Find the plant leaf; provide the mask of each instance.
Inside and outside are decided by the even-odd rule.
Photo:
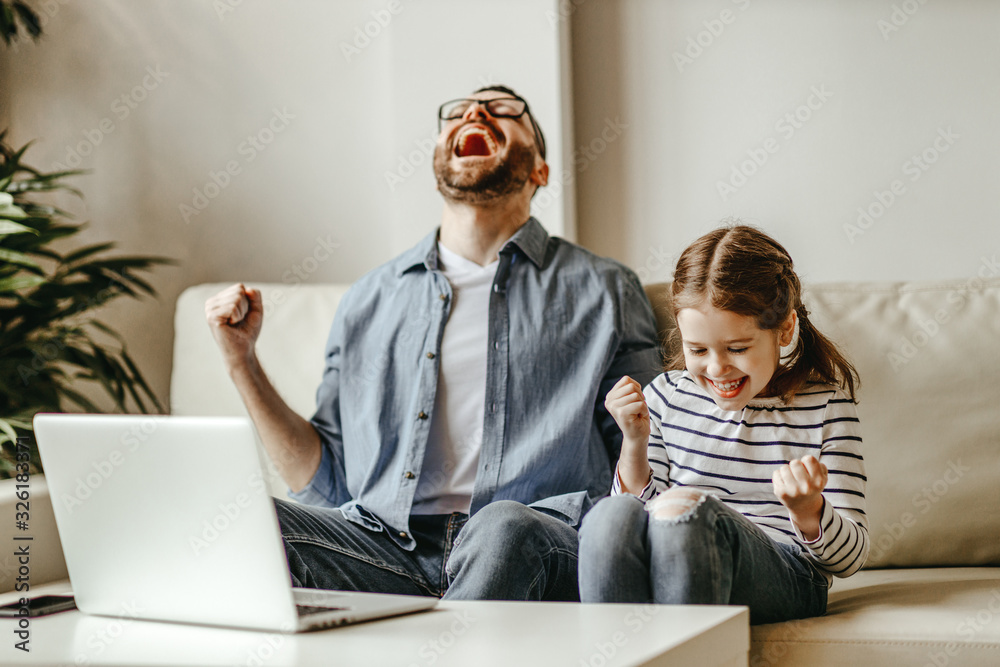
[[[16,276],[0,279],[0,293],[8,291],[14,291],[34,287],[46,282],[46,278],[42,276],[32,275],[26,275],[24,276]]]
[[[7,441],[12,442],[16,442],[17,438],[17,435],[12,424],[7,420],[0,418],[0,431],[6,436],[4,439],[0,439],[0,444]]]
[[[42,271],[41,267],[33,260],[29,256],[17,251],[5,249],[0,246],[0,261],[16,264],[29,267]]]
[[[20,1],[13,2],[13,8],[29,33],[34,38],[40,37],[42,31],[42,27],[38,15],[29,7]]]
[[[38,234],[39,232],[32,228],[19,223],[13,222],[9,220],[0,220],[0,235],[6,235],[26,233]]]
[[[0,3],[0,32],[5,42],[9,45],[13,37],[16,37],[17,29],[13,19],[13,14],[11,10],[6,4]]]
[[[61,394],[85,410],[92,413],[98,413],[100,411],[95,404],[78,392],[64,385],[60,389]]]
[[[83,247],[68,254],[63,257],[63,262],[69,264],[109,249],[115,246],[115,242],[107,242]]]

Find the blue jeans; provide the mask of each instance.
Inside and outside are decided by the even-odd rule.
[[[463,514],[410,517],[410,530],[417,544],[413,552],[402,549],[384,532],[375,532],[348,521],[340,510],[275,501],[294,587],[417,595],[462,599],[579,601],[577,582],[577,531],[563,522],[515,501],[500,501],[489,504],[470,518]]]
[[[714,497],[706,494],[684,513],[672,518],[658,518],[649,513],[645,505],[631,494],[604,498],[585,516],[580,532],[580,591],[583,602],[611,602],[744,605],[750,608],[751,624],[768,623],[825,614],[828,587],[825,577],[805,558],[800,547],[774,541],[753,523]]]

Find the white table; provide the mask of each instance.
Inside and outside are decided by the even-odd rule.
[[[16,620],[0,619],[0,665],[259,665],[263,666],[318,665],[434,667],[525,667],[532,665],[579,667],[610,667],[630,665],[697,665],[701,667],[747,666],[749,643],[749,615],[746,607],[494,602],[444,602],[431,611],[323,631],[293,635],[90,616],[74,611],[31,619],[30,654],[14,649]],[[12,596],[0,595],[0,604]]]

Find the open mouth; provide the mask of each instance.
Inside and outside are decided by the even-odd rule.
[[[737,380],[731,381],[717,381],[709,379],[708,380],[721,398],[732,398],[738,395],[748,379],[748,375]]]
[[[470,157],[474,156],[487,157],[497,153],[497,142],[489,131],[481,125],[471,125],[461,131],[455,143],[455,155],[459,157]]]

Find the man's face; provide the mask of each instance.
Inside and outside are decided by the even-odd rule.
[[[522,190],[536,168],[536,160],[544,165],[538,155],[530,119],[527,114],[517,118],[499,118],[492,116],[483,105],[471,104],[461,118],[445,122],[438,140],[434,157],[434,170],[440,192],[449,200],[470,203],[487,202]],[[470,99],[488,100],[509,96],[499,91],[484,91],[471,95]]]

